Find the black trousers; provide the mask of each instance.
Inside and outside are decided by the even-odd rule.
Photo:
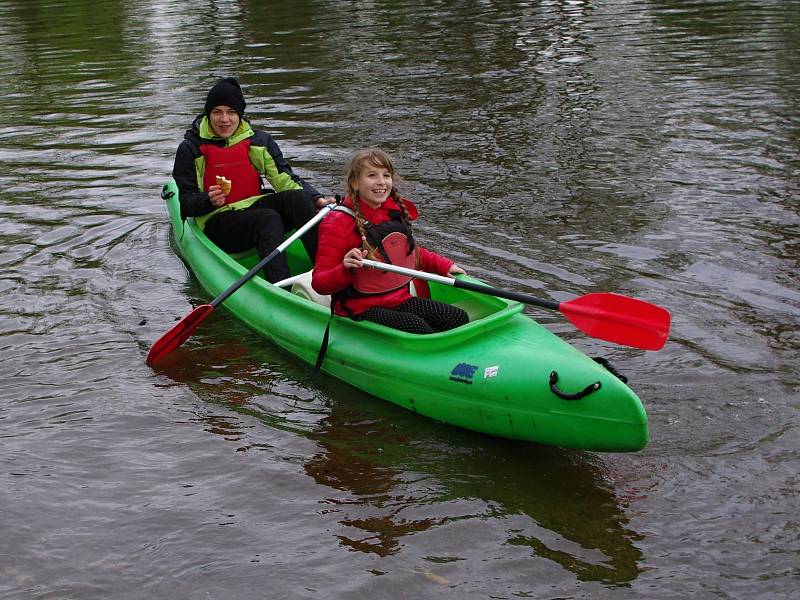
[[[394,308],[374,307],[369,309],[358,315],[358,318],[376,323],[406,332],[420,334],[429,334],[448,330],[466,324],[469,320],[467,313],[461,308],[427,298],[413,297]]]
[[[315,215],[317,209],[307,193],[302,190],[290,190],[268,194],[246,209],[224,211],[214,216],[206,223],[204,231],[208,238],[223,250],[230,253],[242,252],[255,247],[260,258],[264,258],[282,243],[287,232],[299,228]],[[264,268],[264,275],[267,280],[274,283],[290,276],[286,255],[282,253],[271,260]],[[314,227],[300,238],[310,258],[314,261],[317,249],[317,227]]]

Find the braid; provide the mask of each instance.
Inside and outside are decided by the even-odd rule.
[[[408,255],[415,251],[416,247],[411,224],[411,220],[405,202],[394,188],[391,195],[395,202],[401,208],[401,218],[403,223],[407,230],[409,243]]]
[[[376,257],[374,248],[368,243],[366,234],[365,221],[360,208],[360,198],[357,192],[353,197],[353,202],[355,213],[356,228],[362,240],[362,249],[367,249],[367,258],[374,260]]]

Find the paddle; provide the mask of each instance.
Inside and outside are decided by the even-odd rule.
[[[325,206],[311,219],[282,242],[278,247],[265,257],[209,304],[199,305],[156,341],[151,348],[146,359],[146,364],[151,365],[184,343],[205,318],[220,304],[256,275],[268,263],[315,225],[331,210],[333,206]]]
[[[593,293],[564,302],[549,301],[510,291],[501,290],[488,286],[365,259],[362,263],[368,267],[409,276],[483,294],[494,296],[559,311],[567,317],[578,329],[595,338],[647,350],[658,350],[663,347],[668,337],[670,326],[670,313],[662,307],[637,299],[613,293]]]

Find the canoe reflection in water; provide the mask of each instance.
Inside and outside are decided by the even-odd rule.
[[[320,519],[333,517],[339,527],[330,531],[341,547],[382,557],[399,555],[410,546],[439,546],[451,527],[466,529],[469,535],[448,546],[448,556],[434,559],[441,561],[473,560],[476,552],[486,548],[487,539],[497,538],[499,546],[529,548],[530,557],[555,562],[581,581],[594,581],[609,585],[623,585],[639,577],[644,557],[636,544],[642,537],[629,528],[626,510],[637,494],[617,485],[612,471],[597,454],[492,438],[429,421],[329,378],[318,379],[311,390],[302,381],[306,368],[287,355],[266,345],[255,353],[252,346],[236,351],[243,341],[230,337],[229,324],[211,325],[203,337],[178,352],[192,353],[191,360],[178,360],[160,372],[188,386],[212,408],[203,419],[206,430],[237,444],[237,449],[260,446],[274,437],[276,429],[314,443],[317,449],[302,461],[302,471],[320,485]],[[299,402],[297,396],[280,397],[280,385],[289,385],[295,394],[303,390],[309,397]],[[255,417],[271,430],[261,431],[240,421]],[[422,540],[414,536],[434,532],[435,537]],[[221,404],[228,413],[220,415]],[[225,365],[221,373],[215,365]]]
[[[373,406],[371,410],[362,410],[370,398],[331,402],[331,413],[310,436],[320,444],[320,450],[305,466],[305,471],[319,483],[344,493],[319,500],[341,515],[338,522],[344,528],[335,534],[344,547],[383,556],[400,551],[403,537],[468,519],[481,529],[487,519],[508,520],[506,544],[531,547],[531,555],[555,561],[583,581],[597,581],[613,585],[631,581],[639,575],[642,553],[634,544],[641,538],[627,527],[628,520],[621,506],[627,500],[616,495],[607,470],[597,455],[490,438],[424,422],[391,407]],[[468,538],[451,552],[470,554]]]

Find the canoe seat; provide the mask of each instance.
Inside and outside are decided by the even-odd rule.
[[[291,284],[291,292],[326,307],[330,307],[331,301],[330,295],[321,295],[316,292],[311,285],[312,271],[310,270],[305,272],[291,277],[275,284],[282,287],[286,287]],[[417,296],[417,291],[414,285],[409,286],[412,296]]]
[[[290,291],[295,294],[325,307],[330,307],[331,299],[330,295],[322,295],[317,293],[311,285],[312,271],[309,270],[274,284],[286,288],[291,285]],[[497,308],[487,305],[487,303],[479,299],[468,298],[452,303],[467,312],[471,322],[487,316],[496,312]],[[417,291],[414,285],[410,285],[410,291],[413,297],[417,295]]]
[[[293,278],[291,292],[316,303],[326,307],[330,307],[331,299],[330,295],[321,295],[316,292],[311,285],[312,272],[310,270]]]

